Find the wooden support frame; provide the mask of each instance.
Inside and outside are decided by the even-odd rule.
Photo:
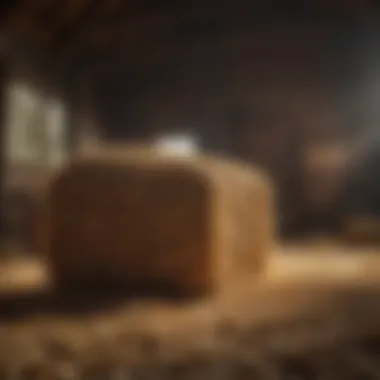
[[[88,0],[85,5],[72,22],[68,23],[58,34],[54,40],[49,50],[53,54],[60,54],[67,49],[73,42],[77,37],[78,33],[79,33],[83,30],[92,22],[93,16],[97,14],[99,10],[103,0]]]
[[[5,143],[6,127],[6,92],[5,92],[8,79],[9,79],[7,67],[5,59],[0,56],[0,243],[4,238],[6,233],[4,223],[4,211],[5,201],[4,197],[5,183],[6,157],[5,153],[6,149]]]

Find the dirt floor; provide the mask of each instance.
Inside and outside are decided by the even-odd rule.
[[[5,261],[0,267],[0,379],[154,379],[158,378],[215,379],[223,378],[236,379],[380,379],[380,247],[347,247],[322,241],[305,244],[287,245],[274,253],[267,273],[262,278],[214,299],[206,299],[189,304],[155,299],[131,300],[121,296],[99,295],[75,295],[63,297],[50,292],[44,264],[31,260],[22,259]]]

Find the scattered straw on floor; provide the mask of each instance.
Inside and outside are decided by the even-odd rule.
[[[258,283],[249,285],[217,299],[181,304],[171,301],[147,300],[131,301],[104,295],[68,298],[51,295],[44,279],[44,267],[27,263],[21,272],[22,262],[6,264],[1,271],[14,279],[14,284],[23,282],[23,287],[10,286],[2,291],[0,301],[0,378],[18,379],[22,378],[97,379],[155,378],[218,379],[224,376],[233,379],[253,378],[260,379],[341,379],[360,378],[377,379],[380,375],[380,273],[380,259],[375,256],[376,251],[362,252],[360,256],[334,252],[306,258],[299,250],[293,250],[285,256],[280,254],[273,256],[270,273]]]

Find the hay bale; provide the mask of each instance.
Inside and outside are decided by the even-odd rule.
[[[341,234],[342,239],[346,241],[351,243],[364,244],[376,244],[380,242],[380,222],[379,218],[375,218],[370,216],[353,216],[346,219],[343,223]]]
[[[258,273],[262,270],[273,242],[272,198],[269,184],[265,176],[244,165],[213,158],[160,156],[144,150],[128,150],[124,152],[102,153],[90,157],[77,159],[61,172],[50,189],[47,218],[47,253],[50,265],[58,284],[113,284],[136,285],[138,290],[142,285],[162,286],[191,294],[204,294]]]

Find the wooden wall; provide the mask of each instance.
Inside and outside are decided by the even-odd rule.
[[[318,209],[320,204],[313,205],[307,192],[315,177],[317,187],[322,176],[307,175],[305,164],[307,151],[320,141],[335,139],[343,133],[343,121],[335,95],[337,91],[334,75],[335,68],[329,43],[334,36],[333,32],[326,40],[326,30],[280,29],[269,31],[258,31],[232,43],[209,45],[196,55],[164,64],[126,71],[115,71],[102,80],[92,82],[91,100],[95,117],[104,137],[111,140],[130,139],[146,139],[158,132],[183,129],[200,135],[204,149],[240,157],[267,169],[278,185],[279,201],[284,218],[291,219],[304,212],[305,207]]]
[[[357,107],[376,115],[368,106],[367,98],[358,99],[355,94],[363,92],[360,83],[373,80],[360,65],[374,56],[380,32],[371,17],[370,1],[344,3],[340,1],[302,3],[278,1],[266,2],[228,1],[224,4],[210,0],[185,2],[159,1],[46,1],[17,1],[12,17],[8,17],[9,28],[0,41],[0,46],[14,75],[49,93],[60,96],[67,109],[67,147],[73,151],[88,146],[89,137],[98,136],[111,141],[129,140],[146,141],[158,133],[182,130],[199,135],[204,149],[238,157],[263,167],[272,175],[277,186],[280,216],[290,227],[307,225],[307,221],[319,220],[323,224],[333,220],[343,190],[342,179],[354,136],[352,130],[362,129],[366,123]],[[19,167],[13,179],[19,189],[21,183],[38,184],[46,175],[39,167],[34,171]],[[376,71],[379,60],[373,60],[371,68]],[[30,192],[28,185],[22,192]],[[13,203],[21,203],[18,197]]]
[[[278,188],[281,215],[284,219],[303,223],[304,218],[312,218],[322,210],[326,214],[333,209],[338,185],[324,186],[326,181],[334,182],[330,169],[319,169],[324,165],[312,156],[327,142],[332,150],[341,148],[339,143],[347,138],[347,121],[342,113],[342,89],[337,78],[345,82],[353,74],[347,68],[344,54],[337,47],[348,29],[333,23],[308,23],[301,20],[293,23],[285,22],[275,24],[244,27],[227,33],[218,32],[206,37],[183,38],[183,45],[178,38],[168,39],[140,48],[138,43],[133,51],[111,50],[116,54],[108,57],[102,52],[90,68],[91,55],[81,62],[78,86],[65,88],[65,82],[62,91],[70,117],[68,124],[70,145],[75,147],[78,136],[97,134],[108,140],[146,140],[163,131],[182,130],[200,135],[204,149],[236,156],[264,167],[273,177]],[[166,45],[176,50],[165,49]]]

